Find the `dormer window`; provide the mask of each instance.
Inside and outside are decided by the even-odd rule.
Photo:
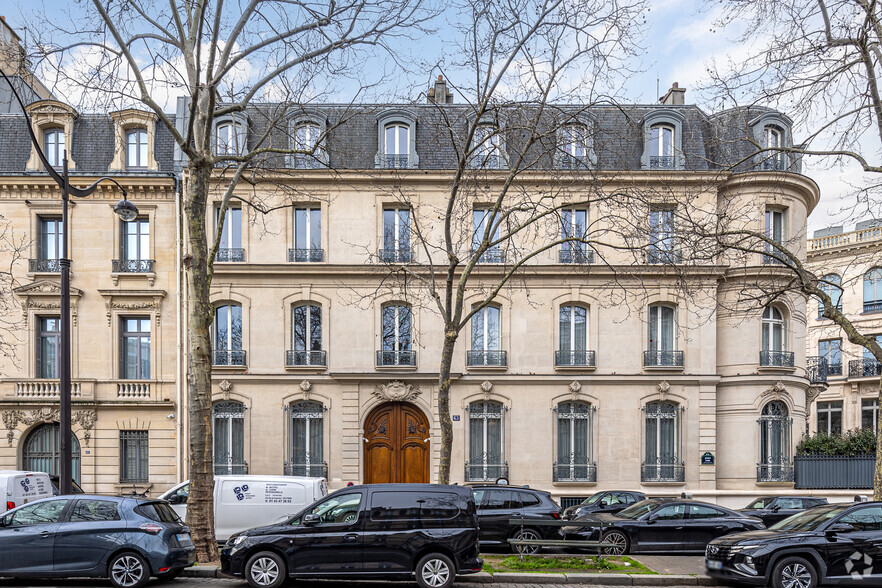
[[[504,156],[504,146],[501,133],[498,128],[492,126],[486,125],[477,128],[475,134],[475,146],[472,157],[472,167],[476,168],[491,169],[506,169],[507,165]]]
[[[409,128],[401,124],[392,124],[385,127],[385,150],[386,168],[404,168],[408,167]]]
[[[763,130],[763,148],[768,150],[763,155],[762,169],[773,171],[786,171],[787,167],[785,156],[786,155],[778,150],[785,146],[784,141],[784,134],[780,128],[772,125],[766,125]]]
[[[247,143],[246,144],[247,132],[245,125],[239,122],[232,121],[219,124],[216,129],[216,155],[220,156],[227,155],[241,155],[246,151]]]
[[[662,108],[652,110],[643,118],[644,136],[644,149],[641,158],[641,168],[647,170],[681,170],[685,168],[685,162],[684,149],[682,140],[685,118],[679,110]]]
[[[666,125],[656,125],[651,127],[650,138],[650,169],[674,169],[674,137],[675,131],[673,127]]]
[[[792,146],[792,138],[791,133],[792,121],[784,115],[775,111],[768,110],[748,123],[753,144],[749,147],[757,150],[754,159],[755,169],[766,171],[799,171],[799,161],[795,158],[791,160],[790,154],[782,151]]]
[[[43,135],[43,150],[49,163],[53,167],[61,167],[65,149],[65,134],[63,128],[58,127],[44,130]]]
[[[560,162],[561,169],[586,169],[588,166],[587,157],[588,153],[587,130],[583,125],[570,124],[564,126],[561,130],[561,147],[563,152]]]
[[[144,169],[148,167],[148,138],[146,129],[132,129],[126,132],[126,165],[127,169]]]
[[[72,170],[76,169],[76,163],[72,156],[72,143],[74,128],[74,120],[77,115],[76,110],[66,104],[53,100],[39,100],[26,106],[25,110],[29,114],[32,131],[40,141],[40,145],[49,165],[54,168],[62,167],[66,151],[68,163],[68,168]],[[39,158],[37,144],[30,149],[30,156],[26,164],[26,171],[43,171],[46,164]]]
[[[298,125],[295,129],[295,142],[294,149],[296,152],[293,158],[293,166],[300,169],[313,169],[321,166],[318,157],[320,153],[320,148],[318,142],[321,135],[321,130],[317,124],[307,122]]]
[[[111,112],[110,115],[114,122],[115,146],[114,157],[108,167],[108,171],[135,170],[142,170],[159,171],[159,165],[155,156],[156,115],[151,112],[135,109],[126,109],[121,111]]]
[[[419,167],[419,160],[416,150],[416,119],[408,111],[390,111],[378,117],[378,150],[374,165],[379,168],[398,169],[415,168]]]

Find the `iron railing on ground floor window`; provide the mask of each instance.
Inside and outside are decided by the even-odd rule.
[[[410,350],[402,351],[380,350],[377,351],[376,364],[378,366],[416,366],[416,352]]]
[[[674,459],[664,459],[650,460],[644,462],[641,466],[641,482],[685,482],[685,464]]]
[[[284,475],[289,476],[297,476],[320,477],[328,479],[328,465],[324,462],[316,463],[303,464],[299,463],[287,464],[284,465]]]
[[[501,367],[507,366],[507,352],[500,350],[469,350],[467,353],[467,366],[472,367],[484,366]]]
[[[560,367],[595,367],[595,351],[591,350],[578,350],[574,351],[562,350],[555,351],[555,366]]]
[[[555,462],[553,465],[553,482],[596,482],[597,477],[596,464],[592,463],[584,463],[580,464],[570,463],[559,463]]]
[[[213,366],[246,366],[246,352],[242,350],[213,350]]]
[[[326,351],[322,350],[317,351],[295,350],[286,350],[286,366],[292,367],[297,366],[317,366],[322,367],[327,365],[326,358]]]
[[[247,463],[236,464],[230,463],[225,463],[221,464],[217,463],[214,466],[214,475],[247,475],[249,472],[249,467]]]
[[[756,482],[794,482],[794,470],[793,463],[787,458],[783,458],[779,460],[771,460],[765,463],[757,463],[757,473]]]
[[[465,481],[469,482],[488,481],[493,482],[500,478],[509,478],[509,467],[507,462],[503,463],[470,463],[466,460],[465,465]]]

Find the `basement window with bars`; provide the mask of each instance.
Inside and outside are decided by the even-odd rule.
[[[128,430],[120,432],[120,483],[145,483],[149,481],[148,449],[148,431]]]

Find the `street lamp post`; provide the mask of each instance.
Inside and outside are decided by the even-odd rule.
[[[62,257],[59,261],[61,272],[61,295],[60,306],[61,340],[59,441],[59,491],[62,495],[71,493],[72,485],[71,376],[70,277],[71,260],[68,255],[68,217],[69,199],[71,195],[81,198],[91,195],[102,181],[110,181],[118,187],[123,197],[114,207],[114,211],[125,222],[133,221],[138,215],[138,208],[127,199],[127,192],[117,181],[109,177],[102,177],[86,188],[77,188],[70,185],[70,181],[66,149],[62,153],[62,175],[58,173],[47,159],[33,130],[30,119],[23,102],[6,74],[0,70],[2,76],[15,96],[28,122],[27,128],[37,154],[48,174],[60,187],[63,205],[62,216]]]

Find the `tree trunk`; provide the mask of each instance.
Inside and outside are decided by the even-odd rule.
[[[211,339],[210,332],[213,316],[210,295],[211,274],[209,264],[205,220],[211,167],[204,165],[191,165],[187,179],[184,209],[191,262],[187,280],[189,298],[187,307],[189,356],[188,364],[189,458],[190,490],[187,507],[187,520],[200,563],[218,562],[219,557],[215,535],[213,504],[214,479],[213,472],[211,405]]]
[[[873,500],[877,501],[882,500],[882,429],[879,428],[882,426],[882,411],[878,412],[876,427],[876,453],[874,477],[874,496]],[[878,401],[878,405],[882,407],[882,376],[880,378],[877,395]]]
[[[453,432],[450,410],[450,394],[451,382],[450,373],[454,349],[459,333],[453,329],[449,329],[445,337],[442,352],[439,375],[438,409],[441,428],[441,451],[438,478],[438,482],[442,484],[449,484],[452,452]]]

